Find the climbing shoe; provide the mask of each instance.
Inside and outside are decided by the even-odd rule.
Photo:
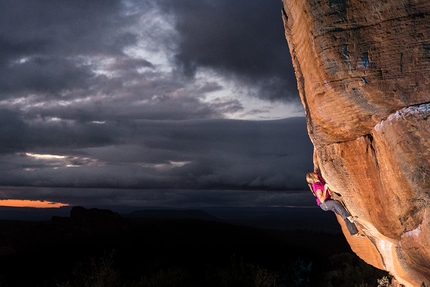
[[[350,216],[346,218],[352,223],[354,223],[358,218],[358,216]]]

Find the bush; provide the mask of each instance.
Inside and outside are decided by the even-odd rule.
[[[114,252],[113,251],[108,255],[105,254],[102,258],[98,259],[91,258],[87,262],[78,264],[73,273],[74,277],[73,282],[67,281],[63,283],[58,283],[57,286],[60,287],[70,287],[74,286],[79,287],[117,287],[119,283],[119,272],[113,268],[113,256]]]
[[[332,255],[328,260],[329,264],[327,265],[328,271],[323,272],[321,279],[323,286],[332,287],[349,287],[353,284],[361,284],[362,287],[367,285],[374,286],[378,279],[388,274],[387,272],[377,269],[370,265],[369,265],[355,255],[356,254],[345,253]]]
[[[220,267],[213,269],[209,268],[206,272],[205,280],[207,285],[205,286],[224,287],[248,286],[251,287],[273,287],[277,286],[277,281],[278,275],[274,272],[268,270],[257,265],[249,264],[245,264],[242,259],[238,263],[236,256],[232,256],[229,262],[225,268],[220,268]]]
[[[151,276],[142,278],[137,287],[168,287],[187,286],[191,286],[191,278],[189,274],[185,271],[179,268],[171,268],[164,270],[160,270]]]
[[[298,258],[299,259],[289,260],[288,263],[283,266],[281,273],[281,277],[279,281],[282,286],[295,287],[310,286],[310,278],[312,270],[312,262],[305,262],[305,260]]]

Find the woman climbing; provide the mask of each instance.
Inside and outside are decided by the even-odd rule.
[[[352,216],[338,200],[332,199],[328,190],[328,186],[318,172],[310,172],[306,174],[306,179],[310,188],[316,199],[317,204],[322,210],[326,211],[330,210],[341,216],[345,220],[346,226],[351,235],[360,238],[364,238],[364,235],[358,232],[357,228],[354,223],[357,218],[356,216]]]

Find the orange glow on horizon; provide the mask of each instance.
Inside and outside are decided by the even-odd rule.
[[[0,200],[0,206],[11,207],[22,207],[43,208],[57,208],[65,206],[69,206],[69,204],[53,202],[48,201],[32,200],[26,200],[10,199],[6,199],[4,200]]]

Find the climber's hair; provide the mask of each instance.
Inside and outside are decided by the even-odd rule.
[[[317,173],[313,172],[310,172],[306,174],[306,180],[309,184],[319,181]]]
[[[319,181],[318,174],[314,172],[310,172],[306,174],[306,181],[308,182],[308,186],[311,191],[312,192],[315,197],[316,195],[312,187],[312,183]]]

